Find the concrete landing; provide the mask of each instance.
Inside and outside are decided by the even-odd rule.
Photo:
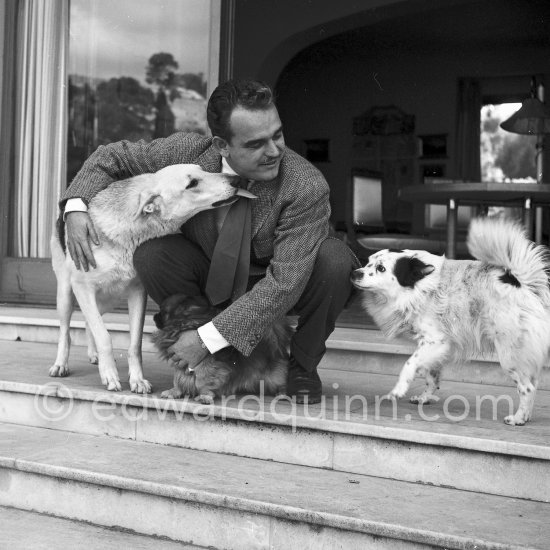
[[[538,450],[538,456],[550,459],[550,391],[537,391],[533,420],[522,427],[511,427],[502,423],[510,405],[517,406],[518,398],[514,387],[504,386],[472,384],[442,380],[438,403],[421,406],[410,404],[407,397],[422,392],[424,384],[423,379],[415,379],[407,396],[395,404],[381,398],[394,386],[396,376],[373,373],[339,370],[324,368],[320,370],[325,395],[322,403],[304,408],[291,404],[286,400],[265,396],[264,417],[267,413],[294,414],[304,426],[331,429],[331,422],[339,422],[362,431],[380,435],[388,428],[423,432],[431,434],[424,442],[435,442],[447,435],[446,444],[453,438],[488,439],[500,453],[512,447],[521,452],[521,447],[541,447],[548,450]],[[55,359],[56,347],[51,344],[0,341],[0,388],[33,393],[38,389],[62,387],[72,392],[73,397],[104,400],[108,403],[120,402],[155,407],[159,404],[168,404],[170,408],[195,407],[205,410],[205,406],[197,404],[188,399],[170,400],[160,399],[160,393],[172,386],[173,369],[153,353],[144,352],[144,375],[153,383],[153,393],[145,397],[130,392],[127,381],[127,364],[124,350],[116,350],[117,364],[123,387],[123,392],[107,392],[101,384],[97,367],[88,362],[85,347],[73,346],[70,359],[71,375],[65,378],[50,378],[47,371]],[[212,409],[225,408],[227,417],[244,407],[252,414],[260,410],[259,399],[252,396],[234,396],[224,402],[218,400]]]
[[[397,338],[388,340],[369,323],[359,327],[355,324],[351,326],[338,326],[326,342],[327,352],[321,363],[320,367],[336,370],[398,375],[406,359],[415,350],[415,343],[405,338]],[[0,305],[0,340],[56,344],[59,336],[59,322],[55,310],[46,308],[19,307]],[[444,379],[450,381],[514,387],[514,383],[505,374],[493,358],[478,358],[460,365],[447,365],[444,371]],[[104,320],[113,342],[113,347],[121,350],[127,349],[129,341],[128,330],[128,315],[123,313],[109,313],[104,316]],[[71,336],[73,344],[77,346],[86,346],[86,341],[84,329],[85,325],[82,313],[76,310],[71,323]],[[143,342],[143,351],[156,353],[150,337],[155,328],[150,312],[145,319]],[[543,369],[539,385],[540,389],[550,390],[550,368]]]

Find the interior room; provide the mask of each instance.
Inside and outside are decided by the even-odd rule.
[[[353,121],[374,109],[393,107],[413,119],[406,143],[382,160],[393,165],[395,186],[423,183],[425,177],[479,182],[479,126],[472,129],[472,136],[464,135],[460,120],[469,86],[475,86],[480,106],[495,102],[520,102],[529,97],[532,75],[540,85],[548,81],[548,54],[550,50],[550,5],[543,0],[524,2],[518,0],[448,1],[411,0],[404,2],[315,2],[319,22],[315,27],[301,28],[295,20],[312,22],[312,17],[299,17],[308,7],[306,2],[293,2],[295,17],[290,13],[290,3],[259,2],[238,4],[234,69],[235,75],[256,74],[275,85],[288,146],[306,155],[312,140],[326,148],[324,156],[313,157],[313,161],[326,177],[332,189],[333,223],[341,230],[346,219],[347,194],[352,171],[361,168],[380,168],[367,151],[359,147]],[[405,231],[421,230],[425,221],[424,212],[412,212],[411,205],[396,203],[396,193],[389,193],[387,210],[398,213],[394,229]],[[267,32],[256,23],[262,19],[270,21],[276,32]],[[472,164],[467,155],[478,156]],[[433,139],[441,141],[440,146],[433,146]]]

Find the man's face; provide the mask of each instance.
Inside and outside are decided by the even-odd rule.
[[[230,167],[240,176],[257,181],[269,181],[277,177],[284,150],[284,139],[282,125],[276,107],[273,106],[265,110],[250,110],[239,107],[235,108],[230,117],[229,122],[233,135],[229,143],[224,140],[218,140],[224,146],[219,146],[220,152],[226,159]]]

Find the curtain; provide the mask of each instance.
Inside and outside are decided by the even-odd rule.
[[[458,95],[456,149],[456,178],[466,181],[481,182],[480,143],[480,116],[482,104],[480,83],[477,79],[469,78],[461,78],[458,83]]]
[[[15,134],[14,155],[15,159],[14,176],[15,201],[14,208],[15,257],[49,258],[49,238],[57,213],[57,200],[65,184],[66,162],[67,81],[66,76],[68,35],[69,31],[69,0],[21,0],[19,4],[17,35],[16,78],[17,91],[14,114]]]

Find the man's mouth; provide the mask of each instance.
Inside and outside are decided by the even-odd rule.
[[[263,166],[266,166],[271,167],[277,165],[280,160],[279,156],[278,158],[268,161],[262,163]]]

